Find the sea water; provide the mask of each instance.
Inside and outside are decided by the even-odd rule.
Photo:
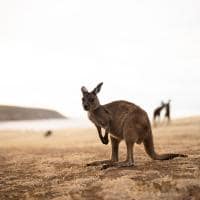
[[[90,120],[75,118],[73,119],[53,119],[37,120],[33,120],[15,121],[10,121],[0,122],[0,130],[31,130],[35,131],[46,130],[55,130],[59,129],[76,128],[85,128],[90,127],[92,126],[91,122],[88,121]]]

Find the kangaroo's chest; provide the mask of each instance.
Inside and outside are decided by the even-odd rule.
[[[106,120],[107,119],[105,119],[100,116],[96,116],[95,114],[91,113],[88,112],[88,118],[95,124],[103,128],[107,128],[106,127],[108,123]]]

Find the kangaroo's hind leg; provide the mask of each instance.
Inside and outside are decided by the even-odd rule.
[[[134,166],[133,148],[136,142],[141,143],[141,138],[138,137],[138,128],[135,127],[134,123],[130,123],[132,122],[132,118],[130,116],[130,119],[124,124],[123,135],[124,140],[125,140],[127,152],[126,160],[122,162],[115,162],[110,164],[112,165],[104,165],[104,169],[108,168],[109,167],[129,167]]]
[[[127,152],[126,160],[122,162],[115,163],[115,166],[118,167],[129,167],[134,166],[134,160],[133,151],[134,145],[136,142],[141,143],[140,139],[141,139],[138,134],[138,124],[136,127],[135,123],[132,122],[135,121],[137,122],[138,121],[133,118],[134,116],[131,115],[127,120],[125,124],[124,123],[123,136],[124,140],[125,140]]]
[[[110,167],[129,167],[134,166],[133,152],[133,148],[134,144],[133,142],[126,142],[127,152],[127,156],[125,161],[119,162],[106,163],[102,166],[102,169],[106,169]]]
[[[119,167],[129,167],[134,166],[133,150],[134,143],[131,141],[126,141],[127,153],[126,160],[121,162],[115,163],[114,162],[114,166]]]
[[[118,162],[119,158],[118,151],[119,153],[119,146],[120,140],[117,139],[111,136],[110,138],[111,140],[112,151],[111,160],[113,162]]]

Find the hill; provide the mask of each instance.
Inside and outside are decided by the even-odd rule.
[[[25,120],[29,120],[48,119],[55,119],[59,118],[63,119],[66,118],[65,116],[56,111],[47,109],[35,108],[20,107],[14,106],[7,106],[1,105],[0,108],[0,121],[10,121]]]

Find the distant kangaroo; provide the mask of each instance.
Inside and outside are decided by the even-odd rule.
[[[154,110],[153,115],[153,122],[156,127],[156,120],[157,118],[159,122],[160,120],[160,114],[164,107],[165,109],[166,105],[167,104],[164,104],[163,100],[161,103],[161,106],[158,107]]]
[[[171,119],[170,112],[170,104],[171,100],[169,100],[168,103],[165,104],[165,108],[166,110],[165,114],[165,118],[167,118],[168,122],[169,123]]]
[[[133,147],[135,143],[139,144],[143,143],[147,154],[153,159],[158,160],[165,160],[172,159],[176,157],[187,157],[186,155],[180,154],[157,154],[154,149],[153,139],[151,127],[149,119],[146,112],[138,106],[132,103],[125,101],[117,101],[109,103],[105,105],[101,105],[97,96],[97,93],[99,93],[103,83],[99,83],[90,93],[84,86],[81,89],[83,96],[82,100],[83,108],[88,112],[88,116],[90,120],[94,123],[97,129],[100,138],[103,144],[108,144],[108,134],[110,133],[111,144],[112,148],[112,153],[111,160],[97,161],[88,164],[88,166],[93,165],[104,164],[103,169],[113,166],[122,167],[128,167],[134,165],[133,152]],[[126,160],[122,162],[118,162],[118,149],[120,141],[124,139],[126,144],[127,150],[127,156]],[[102,136],[101,128],[105,128],[105,137]]]

